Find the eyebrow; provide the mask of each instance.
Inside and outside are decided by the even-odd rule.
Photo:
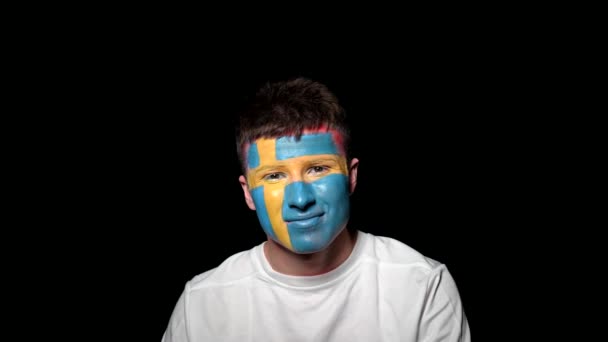
[[[271,170],[275,170],[284,166],[283,164],[275,164],[277,165],[272,165],[262,166],[254,169],[254,171],[257,175],[257,173],[262,173]]]
[[[325,157],[326,158],[322,158],[314,159],[307,162],[311,164],[326,162],[337,162],[337,158],[333,158]]]
[[[273,170],[282,168],[289,164],[288,162],[278,162],[278,163],[271,165],[266,165],[255,168],[255,173],[265,172],[269,170]],[[321,158],[318,158],[306,161],[307,164],[311,164],[324,163],[330,162],[334,163],[338,162],[335,158],[325,157]]]

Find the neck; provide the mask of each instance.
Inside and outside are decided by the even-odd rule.
[[[287,275],[304,276],[312,276],[327,273],[341,265],[350,255],[354,247],[357,236],[357,231],[350,232],[346,227],[342,231],[327,248],[319,252],[308,254],[299,254],[287,249],[270,238],[264,246],[264,252],[269,263],[274,270]]]

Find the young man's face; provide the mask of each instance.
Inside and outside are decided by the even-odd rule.
[[[247,158],[247,178],[241,177],[241,181],[249,207],[256,211],[262,227],[268,236],[285,247],[297,253],[313,253],[325,249],[345,227],[348,221],[350,208],[349,195],[355,184],[356,172],[353,172],[349,182],[349,171],[339,132],[313,131],[303,135],[300,141],[296,141],[294,137],[286,136],[273,139],[259,139],[246,148]],[[356,171],[356,159],[351,164]]]

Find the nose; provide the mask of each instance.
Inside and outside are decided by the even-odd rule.
[[[290,208],[293,208],[301,210],[305,210],[309,207],[315,203],[315,199],[312,187],[312,185],[308,183],[299,181],[300,182],[294,182],[288,185],[285,189],[285,200]]]

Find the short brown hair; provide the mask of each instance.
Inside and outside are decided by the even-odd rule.
[[[283,81],[269,82],[262,86],[239,114],[236,132],[237,153],[243,169],[246,168],[244,148],[250,143],[262,137],[270,138],[288,135],[293,135],[299,140],[304,130],[321,128],[334,129],[341,133],[347,159],[349,153],[350,129],[347,122],[346,113],[340,104],[335,94],[330,91],[324,84],[303,77],[299,77]]]

